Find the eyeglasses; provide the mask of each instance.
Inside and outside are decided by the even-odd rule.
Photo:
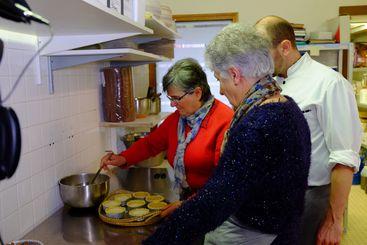
[[[194,89],[190,89],[192,90],[189,90],[186,92],[181,96],[177,97],[171,97],[167,95],[167,98],[172,102],[178,102],[182,100],[187,94],[192,94],[194,91]]]

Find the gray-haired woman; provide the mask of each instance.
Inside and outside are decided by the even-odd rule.
[[[176,62],[169,70],[163,79],[163,90],[167,92],[167,96],[171,102],[171,106],[176,107],[177,110],[166,119],[159,127],[144,138],[138,141],[125,151],[119,154],[108,154],[103,157],[100,164],[106,166],[111,165],[125,167],[132,165],[157,154],[163,151],[167,151],[167,159],[174,169],[175,175],[174,189],[180,194],[181,199],[185,199],[194,193],[203,186],[211,175],[218,162],[220,153],[220,147],[222,143],[225,131],[227,130],[231,119],[233,115],[233,110],[214,98],[211,94],[205,73],[198,62],[193,59],[184,59]]]
[[[296,244],[300,218],[302,212],[309,168],[311,147],[309,128],[301,111],[293,100],[280,94],[280,89],[272,78],[273,64],[268,42],[252,28],[237,24],[232,24],[222,30],[207,47],[206,56],[209,64],[220,84],[220,90],[228,99],[233,106],[237,108],[224,142],[223,152],[216,170],[204,187],[192,199],[185,201],[153,235],[145,241],[145,244],[188,244],[196,238],[210,231],[206,236],[205,244]]]

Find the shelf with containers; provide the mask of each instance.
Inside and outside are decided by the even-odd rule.
[[[317,44],[299,45],[298,49],[301,53],[308,52],[313,59],[341,73],[349,80],[350,80],[352,76],[353,60],[351,57],[353,57],[353,52],[354,48],[353,43],[332,43],[330,44]]]
[[[126,38],[121,41],[121,45],[128,45],[131,39],[133,43],[139,44],[139,48],[141,48],[140,44],[143,44],[144,50],[146,47],[149,51],[145,53],[155,52],[159,53],[160,51],[161,44],[163,44],[162,52],[164,53],[169,48],[171,52],[166,56],[154,54],[160,58],[155,61],[147,62],[145,63],[153,63],[161,61],[166,61],[174,57],[170,56],[173,55],[173,44],[175,39],[180,38],[179,34],[171,27],[167,26],[165,22],[162,21],[151,13],[146,11],[145,16],[145,25],[153,30],[153,34],[142,34],[129,38],[128,37],[129,41],[125,42]],[[149,115],[144,118],[138,118],[131,122],[101,122],[100,125],[101,127],[112,128],[141,128],[150,129],[156,126],[167,117],[171,113],[161,113],[157,115]],[[125,64],[133,65],[137,62],[126,62],[126,60],[120,60],[113,59],[111,63],[112,66],[127,65]],[[115,43],[113,45],[120,45]]]
[[[152,63],[162,61],[166,61],[173,57],[174,40],[180,38],[180,37],[174,28],[167,26],[165,22],[162,21],[154,15],[147,12],[145,15],[145,25],[154,32],[151,34],[144,34],[144,33],[117,41],[108,43],[112,47],[118,47],[118,45],[128,45],[132,41],[133,44],[138,44],[140,49],[149,50],[144,52],[144,53],[159,57],[155,60],[141,60],[140,63],[136,60],[127,60],[123,57],[120,59],[113,58],[106,61],[111,61],[111,66],[125,66],[127,65],[132,66],[137,64]],[[170,115],[172,113],[168,113],[160,112],[162,113],[149,115],[143,118],[137,118],[133,121],[127,122],[101,122],[100,125],[106,133],[107,148],[112,150],[114,152],[119,152],[125,149],[120,137],[130,132],[143,131],[150,131]]]

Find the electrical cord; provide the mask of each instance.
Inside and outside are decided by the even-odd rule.
[[[18,85],[25,72],[33,61],[42,51],[52,40],[54,36],[54,34],[51,26],[47,26],[49,27],[50,37],[46,43],[40,48],[38,50],[31,58],[27,63],[19,75],[9,93],[4,98],[2,101],[2,103],[6,102],[13,93]]]

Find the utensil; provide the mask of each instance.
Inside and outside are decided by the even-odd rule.
[[[110,176],[103,174],[99,174],[96,179],[94,184],[80,185],[80,183],[90,183],[95,175],[94,173],[82,173],[80,174],[67,176],[59,180],[59,184],[60,196],[64,203],[72,207],[82,208],[91,207],[98,205],[107,195],[109,191],[110,183]]]
[[[87,183],[91,185],[94,184],[95,181],[97,177],[101,171],[103,167],[103,164],[98,170],[97,172],[90,183]]]
[[[154,211],[156,212],[151,212],[145,215],[137,217],[128,218],[124,219],[121,223],[128,223],[138,221],[136,222],[141,222],[149,219],[150,221],[150,217],[154,217],[159,215],[160,213],[160,211]]]

